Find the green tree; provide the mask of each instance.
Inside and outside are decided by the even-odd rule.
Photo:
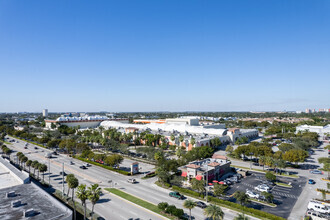
[[[272,203],[273,203],[274,197],[271,193],[266,192],[262,192],[262,194],[265,198],[267,202]]]
[[[25,168],[25,164],[28,160],[28,157],[24,156],[21,160],[23,164],[23,171]]]
[[[225,151],[229,153],[230,154],[232,154],[234,150],[233,146],[229,145],[228,144]]]
[[[43,183],[44,181],[44,172],[48,171],[47,170],[47,165],[43,164],[39,164],[38,168],[39,172],[41,172],[43,175]],[[39,179],[39,174],[38,177]]]
[[[79,183],[79,180],[74,176],[70,176],[72,177],[67,178],[68,188],[72,190],[72,200],[74,208],[74,219],[76,219],[76,209],[74,199],[74,189],[78,187]]]
[[[238,216],[235,217],[234,220],[248,220],[250,219],[246,216],[243,215],[245,214],[240,214],[239,212]]]
[[[191,188],[194,190],[198,191],[200,194],[204,194],[206,192],[205,187],[205,182],[202,180],[192,179],[191,182]]]
[[[171,141],[173,142],[175,140],[175,136],[172,134],[170,138]]]
[[[329,180],[330,178],[330,174],[329,176],[330,172],[330,163],[324,163],[323,170],[326,171],[327,171],[328,175],[327,179]]]
[[[93,215],[94,211],[94,207],[98,200],[100,199],[101,189],[98,184],[94,184],[89,187],[88,188],[88,199],[91,201],[92,205],[92,211],[91,215]]]
[[[26,165],[29,169],[29,174],[30,172],[30,168],[32,164],[32,160],[28,160],[26,163]]]
[[[265,176],[268,181],[270,181],[275,182],[276,180],[276,175],[275,175],[272,173],[268,171],[268,173],[267,171]]]
[[[81,200],[82,205],[84,208],[84,220],[86,219],[86,201],[88,198],[88,191],[86,189],[86,185],[84,184],[80,184],[77,188],[77,190],[76,194],[77,198]]]
[[[226,190],[228,187],[228,186],[221,184],[219,184],[215,183],[214,186],[214,194],[219,197],[224,195]]]
[[[248,204],[249,202],[250,204],[249,196],[245,193],[241,191],[236,191],[234,195],[234,197],[240,204],[240,205],[244,206]],[[243,208],[243,213],[242,213],[244,217],[244,210]]]
[[[196,205],[196,203],[192,200],[191,199],[187,199],[187,201],[186,199],[183,205],[185,209],[186,207],[189,211],[189,219],[191,220],[191,209],[193,209]]]
[[[194,146],[196,142],[195,138],[192,137],[190,140],[191,145]]]
[[[211,218],[213,220],[223,220],[224,216],[224,213],[220,207],[212,204],[208,206],[204,209],[204,215]]]
[[[34,160],[31,165],[32,167],[33,169],[34,167],[34,171],[33,176],[35,176],[35,170],[37,169],[38,165],[38,161],[36,160]]]

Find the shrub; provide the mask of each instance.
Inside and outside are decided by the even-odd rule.
[[[180,218],[181,217],[185,214],[184,213],[183,209],[178,209],[176,208],[173,214],[175,216]]]
[[[168,203],[166,202],[162,202],[158,204],[158,208],[165,211],[168,206]]]
[[[174,215],[174,214],[176,210],[176,206],[172,205],[169,205],[166,209],[166,213],[168,213],[172,215]]]

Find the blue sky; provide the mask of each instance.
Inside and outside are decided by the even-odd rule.
[[[1,79],[0,112],[37,111],[47,108],[51,111],[241,111],[302,110],[306,108],[330,108],[330,1],[278,0],[256,0],[200,1],[188,0],[112,1],[108,0],[88,1],[61,0],[53,1],[27,1],[1,0],[0,5],[0,73]]]

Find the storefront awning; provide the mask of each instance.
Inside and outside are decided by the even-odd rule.
[[[187,177],[187,172],[182,172],[181,176],[183,177]]]
[[[204,178],[200,175],[197,175],[195,178],[198,180],[202,180]]]

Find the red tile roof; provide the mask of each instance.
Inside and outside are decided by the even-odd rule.
[[[190,164],[185,167],[196,169],[201,167],[200,166],[195,164]]]
[[[214,167],[220,165],[220,164],[216,162],[211,162],[213,163],[208,164],[208,166],[213,166]]]
[[[220,159],[227,160],[228,158],[227,157],[222,155],[215,154],[211,157],[214,159]]]

